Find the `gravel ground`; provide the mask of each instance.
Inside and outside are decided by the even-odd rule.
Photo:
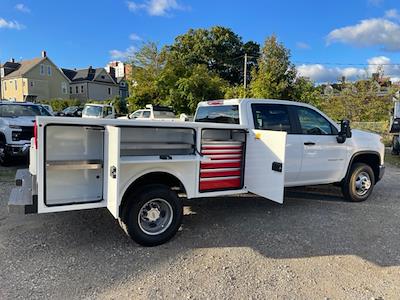
[[[231,197],[216,199],[205,199],[187,203],[183,228],[171,242],[155,248],[141,248],[124,235],[107,210],[96,210],[40,215],[8,215],[7,208],[8,195],[13,185],[12,171],[2,168],[0,172],[0,299],[41,299],[45,298],[62,299],[155,299],[168,298],[201,299],[205,298],[222,299],[274,298],[301,299],[369,299],[373,298],[398,299],[400,294],[400,188],[399,183],[400,169],[388,167],[386,177],[377,185],[372,197],[365,203],[347,203],[342,200],[337,188],[327,187],[287,190],[284,206],[256,197]]]

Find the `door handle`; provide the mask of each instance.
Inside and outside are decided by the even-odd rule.
[[[308,146],[312,146],[316,144],[313,142],[304,142],[304,145]]]

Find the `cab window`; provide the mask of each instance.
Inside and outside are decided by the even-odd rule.
[[[252,104],[252,111],[255,129],[266,130],[280,131],[292,132],[292,128],[289,116],[288,108],[284,105],[266,104]]]
[[[311,135],[328,135],[337,134],[337,129],[333,127],[329,121],[325,119],[322,115],[315,111],[309,108],[305,107],[301,107],[297,106],[296,109],[301,131],[302,134]]]
[[[144,111],[142,117],[145,118],[150,118],[150,111]]]
[[[219,106],[200,106],[197,111],[195,119],[195,122],[203,122],[220,123],[235,124],[239,124],[239,110],[238,105],[221,105]]]

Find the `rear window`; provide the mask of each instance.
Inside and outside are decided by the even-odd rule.
[[[200,106],[197,111],[195,122],[201,122],[222,123],[235,124],[239,124],[239,112],[238,105],[225,105],[221,106]]]

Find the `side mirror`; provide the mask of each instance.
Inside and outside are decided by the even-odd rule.
[[[351,138],[352,136],[352,134],[349,120],[342,120],[341,123],[341,128],[339,133],[337,137],[337,142],[339,143],[343,143],[345,142],[347,138]]]

